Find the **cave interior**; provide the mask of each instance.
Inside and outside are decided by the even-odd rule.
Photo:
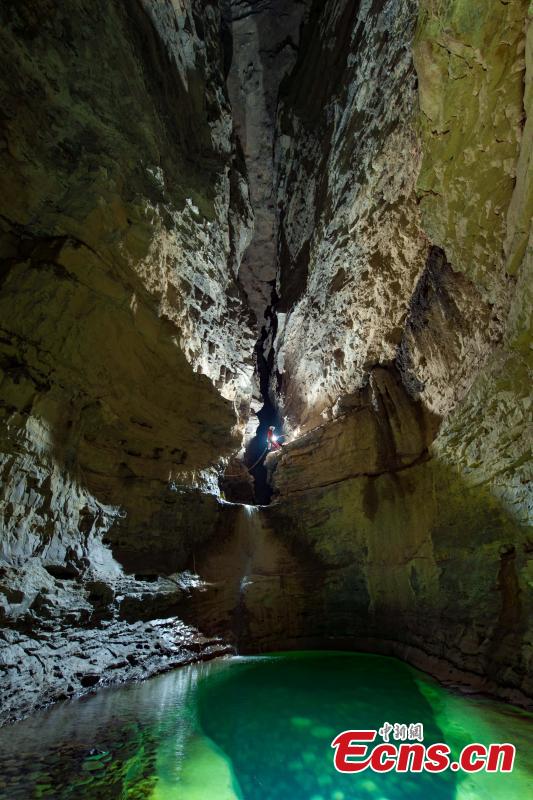
[[[115,0],[4,0],[0,6],[0,205],[0,423],[1,525],[0,552],[0,723],[16,721],[56,702],[216,656],[314,649],[348,650],[396,657],[444,683],[532,710],[533,695],[531,427],[532,156],[533,40],[529,3],[476,0]],[[269,425],[285,437],[280,452],[265,453]]]

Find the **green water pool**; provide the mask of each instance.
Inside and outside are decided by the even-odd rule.
[[[86,699],[61,704],[0,731],[0,799],[7,800],[50,798],[57,800],[102,800],[127,798],[137,800],[390,800],[520,800],[533,797],[533,716],[512,707],[479,698],[468,698],[442,688],[426,676],[395,659],[360,654],[307,652],[227,659],[183,668],[138,685],[103,691]],[[425,743],[446,742],[456,757],[466,743],[512,742],[518,750],[512,774],[462,773],[376,773],[369,770],[356,774],[341,774],[334,769],[331,740],[345,729],[379,728],[384,723],[423,723]]]

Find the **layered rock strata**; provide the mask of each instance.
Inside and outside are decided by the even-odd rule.
[[[361,388],[372,365],[392,360],[401,338],[410,298],[424,267],[428,242],[421,228],[414,191],[422,155],[414,124],[417,97],[412,45],[417,18],[417,3],[410,0],[396,0],[386,3],[315,2],[307,31],[303,33],[298,62],[281,98],[276,143],[279,227],[278,318],[273,389],[289,426],[300,431],[320,424],[338,399]]]
[[[277,333],[272,391],[294,432],[311,428],[335,413],[336,402],[364,387],[373,365],[397,361],[410,376],[412,389],[432,411],[444,417],[471,386],[480,367],[503,336],[517,269],[525,254],[531,207],[525,195],[530,159],[522,150],[525,102],[523,82],[526,3],[504,4],[492,10],[484,3],[437,4],[394,0],[383,3],[316,3],[302,39],[298,62],[280,100],[276,146],[279,227]],[[520,198],[513,190],[520,158]]]
[[[382,435],[377,417],[358,409],[310,433],[284,450],[273,472],[279,496],[266,513],[269,524],[287,545],[306,551],[315,564],[315,586],[291,628],[299,633],[288,644],[293,647],[307,646],[305,641],[331,647],[349,647],[398,655],[447,682],[487,692],[530,707],[533,690],[531,675],[531,594],[528,587],[531,564],[530,529],[497,496],[493,484],[453,463],[446,463],[435,446],[425,447],[429,430],[406,397],[390,404],[381,422],[383,428],[393,427],[396,451],[387,450],[385,458],[376,458],[376,430]]]
[[[271,465],[278,501],[269,512],[275,529],[309,549],[323,564],[324,584],[313,600],[313,624],[302,627],[320,638],[396,653],[443,677],[525,704],[531,703],[531,374],[528,348],[531,340],[531,24],[527,21],[527,4],[428,3],[346,3],[345,45],[335,61],[326,43],[340,31],[340,3],[325,3],[307,39],[317,76],[334,62],[337,78],[315,105],[302,90],[303,60],[281,114],[279,146],[287,156],[280,159],[281,232],[278,282],[281,299],[273,386],[296,438]],[[404,392],[402,403],[388,392],[390,403],[379,403],[375,389],[376,366],[398,375]],[[414,409],[429,425],[413,429]]]
[[[2,687],[8,715],[25,712],[57,695],[82,692],[99,671],[104,681],[142,674],[188,659],[197,635],[186,631],[181,638],[179,621],[163,648],[160,631],[148,621],[176,614],[165,592],[149,592],[142,602],[144,584],[126,581],[124,570],[150,578],[179,571],[197,544],[215,534],[220,524],[216,463],[238,450],[249,412],[254,367],[252,321],[238,278],[241,255],[253,224],[246,179],[238,152],[225,82],[221,13],[216,5],[199,2],[75,2],[67,6],[55,3],[4,3],[0,12],[1,90],[0,311],[2,535],[1,539]],[[76,655],[86,644],[91,658]]]

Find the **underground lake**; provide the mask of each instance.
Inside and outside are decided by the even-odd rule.
[[[248,657],[232,657],[188,666],[134,685],[104,690],[83,699],[64,702],[0,730],[0,799],[5,800],[75,800],[275,800],[415,800],[432,796],[433,800],[515,800],[533,796],[532,716],[524,711],[477,696],[465,696],[444,688],[426,675],[391,657],[334,652],[297,652]],[[334,769],[331,741],[346,729],[378,729],[385,723],[422,723],[425,745],[446,741],[455,758],[467,743],[511,742],[517,749],[512,774],[464,773],[378,773],[366,770],[356,774],[342,774]]]

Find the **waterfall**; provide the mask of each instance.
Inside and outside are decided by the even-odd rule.
[[[286,545],[271,531],[265,510],[257,506],[234,504],[228,519],[232,526],[225,536],[211,545],[198,567],[204,589],[193,593],[190,618],[198,628],[210,635],[219,635],[232,643],[239,652],[249,652],[254,642],[268,647],[286,639],[294,615],[291,602],[286,601],[290,595],[286,587],[295,587],[300,598],[304,592],[291,576],[301,568],[287,550]]]
[[[239,525],[242,538],[242,544],[245,555],[243,572],[241,577],[239,590],[241,599],[247,587],[253,583],[250,577],[253,559],[254,545],[262,531],[262,527],[259,512],[259,508],[255,506],[244,504]]]

